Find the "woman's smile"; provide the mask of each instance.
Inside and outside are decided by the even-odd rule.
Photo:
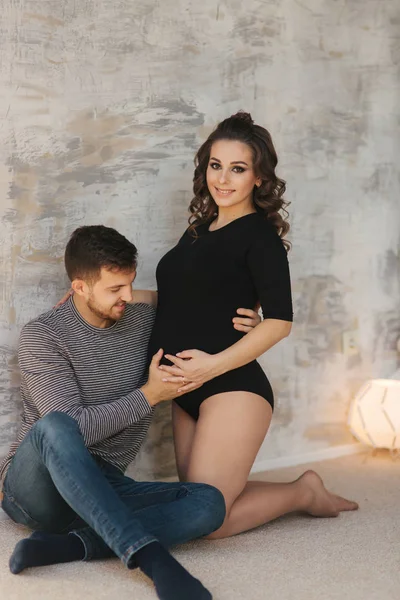
[[[233,189],[225,189],[219,188],[215,186],[214,185],[216,192],[224,196],[227,196],[235,192],[235,190]]]

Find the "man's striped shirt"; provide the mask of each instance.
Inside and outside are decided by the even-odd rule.
[[[23,403],[22,422],[17,439],[0,467],[0,479],[4,478],[7,469],[18,447],[35,422],[50,412],[61,411],[73,417],[78,423],[87,447],[92,454],[100,457],[124,471],[137,454],[149,427],[153,410],[139,389],[147,380],[147,358],[148,344],[155,315],[154,309],[146,304],[127,304],[123,317],[108,328],[95,328],[82,319],[71,297],[66,303],[40,316],[23,327],[20,337],[18,358],[21,375],[21,392]]]

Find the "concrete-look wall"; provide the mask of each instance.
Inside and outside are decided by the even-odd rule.
[[[19,403],[16,349],[19,329],[25,322],[51,307],[67,288],[62,262],[63,249],[70,233],[79,225],[103,223],[115,227],[137,244],[141,255],[138,286],[153,286],[156,261],[181,236],[187,217],[195,150],[219,120],[243,107],[271,131],[280,158],[279,175],[288,181],[293,249],[290,254],[296,322],[291,336],[261,359],[275,389],[277,406],[273,426],[257,460],[312,452],[353,442],[345,424],[349,398],[366,377],[390,375],[398,363],[394,346],[400,330],[399,245],[400,233],[399,166],[400,46],[400,6],[397,0],[226,0],[221,2],[188,0],[98,0],[76,1],[1,0],[0,71],[0,282],[0,455],[4,454],[16,431]],[[168,407],[161,408],[138,466],[142,476],[173,474],[173,456]],[[342,333],[351,330],[358,331],[359,354],[349,357],[342,353]]]

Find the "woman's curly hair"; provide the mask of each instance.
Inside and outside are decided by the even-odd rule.
[[[254,186],[253,201],[255,209],[273,224],[281,239],[288,233],[290,227],[287,221],[288,213],[286,207],[290,204],[283,199],[286,188],[286,182],[276,176],[275,171],[278,160],[270,134],[265,128],[255,124],[250,114],[241,111],[221,122],[199,149],[195,157],[195,169],[193,181],[193,187],[194,197],[189,207],[191,215],[189,219],[189,231],[196,237],[196,227],[202,224],[209,223],[217,216],[218,208],[208,189],[206,178],[206,173],[209,163],[211,148],[216,141],[223,140],[239,141],[248,145],[252,151],[254,174],[262,180],[260,187]],[[290,242],[282,240],[286,249],[290,250]],[[283,215],[278,211],[282,211]]]

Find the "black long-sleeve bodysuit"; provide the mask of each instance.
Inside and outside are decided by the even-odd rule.
[[[215,354],[238,342],[245,334],[234,329],[232,321],[238,308],[252,308],[260,301],[264,319],[270,318],[291,321],[293,317],[289,270],[286,250],[273,225],[257,212],[238,219],[215,231],[208,231],[209,224],[198,226],[196,238],[187,230],[176,246],[161,259],[157,267],[158,305],[155,323],[150,342],[150,356],[162,347],[166,353],[173,355],[184,350],[196,349]],[[228,372],[207,382],[200,388],[184,395],[174,401],[196,420],[202,401],[215,394],[231,391],[248,391],[262,396],[273,406],[273,393],[267,377],[256,360],[246,365]]]

